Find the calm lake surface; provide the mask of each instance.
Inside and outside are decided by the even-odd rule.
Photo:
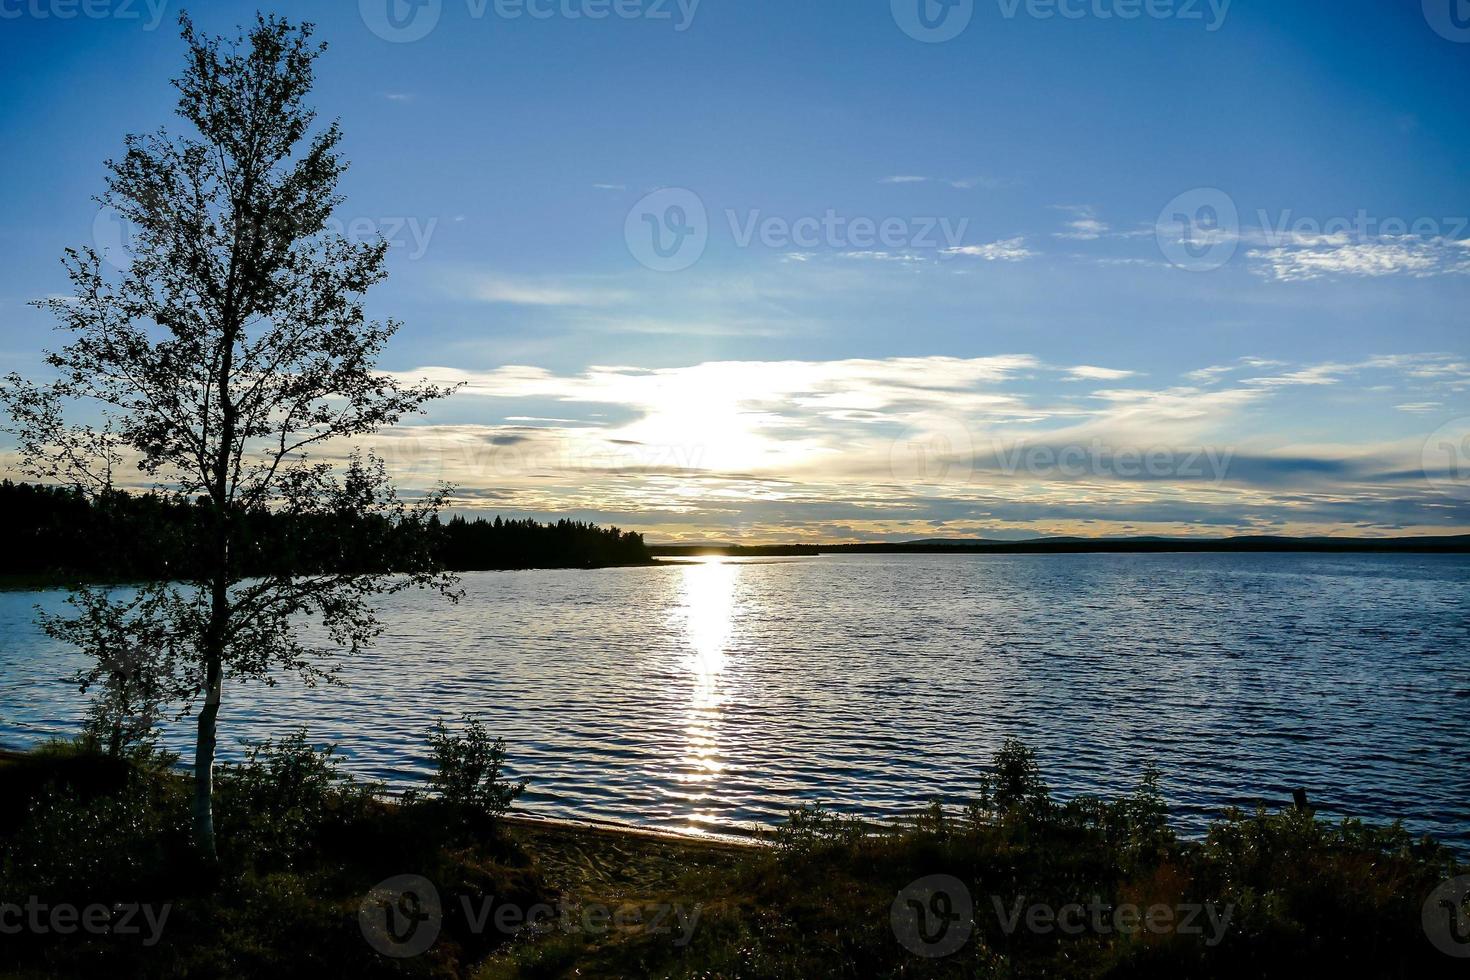
[[[1282,804],[1301,785],[1324,813],[1393,819],[1462,847],[1470,843],[1470,558],[1459,556],[1172,555],[958,556],[919,555],[713,562],[637,569],[467,574],[459,606],[412,593],[384,600],[385,636],[345,671],[346,689],[229,687],[221,716],[222,751],[237,756],[241,740],[280,736],[305,723],[317,740],[339,742],[354,772],[402,786],[425,775],[425,729],[435,720],[476,712],[507,742],[513,771],[532,780],[521,808],[549,815],[611,820],[678,830],[729,831],[778,821],[793,804],[817,801],[876,817],[911,812],[931,798],[965,801],[1002,738],[1018,736],[1038,750],[1044,774],[1060,795],[1127,792],[1148,759],[1159,765],[1176,827],[1189,834],[1227,805]],[[0,744],[19,746],[76,729],[85,703],[63,680],[80,662],[33,626],[33,605],[61,609],[64,592],[0,592]],[[183,749],[191,732],[187,721],[170,731],[170,746]]]

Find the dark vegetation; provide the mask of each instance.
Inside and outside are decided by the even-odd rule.
[[[813,557],[821,554],[824,549],[811,545],[650,545],[650,552],[657,557],[692,557],[714,555],[734,557]]]
[[[451,571],[527,568],[596,567],[650,562],[641,534],[565,520],[550,525],[528,520],[481,519],[395,523],[377,514],[283,513],[260,506],[234,516],[234,539],[242,577],[279,573],[308,574],[319,568],[332,571],[393,571],[419,562],[425,552],[437,567]],[[0,481],[0,575],[29,582],[192,580],[203,574],[207,554],[200,546],[212,527],[212,511],[204,503],[158,493],[132,494],[116,491],[88,496],[67,488]]]
[[[1442,880],[1462,870],[1442,847],[1392,828],[1318,821],[1309,810],[1230,812],[1214,823],[1204,841],[1180,841],[1170,831],[1154,773],[1145,773],[1135,794],[1121,799],[1053,800],[1029,750],[1013,741],[995,755],[992,773],[968,810],[939,809],[901,827],[880,829],[821,808],[799,809],[775,836],[774,845],[721,867],[697,869],[667,890],[671,900],[702,903],[702,915],[692,943],[680,950],[663,938],[634,933],[606,943],[557,934],[511,952],[494,976],[546,977],[564,975],[706,977],[1228,978],[1329,976],[1416,977],[1447,975],[1453,961],[1430,945],[1420,919],[1425,899]],[[916,955],[897,941],[890,911],[900,890],[929,875],[949,875],[963,883],[973,901],[970,938],[959,950],[943,958]],[[1099,903],[1107,920],[1119,906],[1212,904],[1229,925],[1218,933],[1201,914],[1202,935],[1174,931],[1102,934],[1089,928],[1077,935],[1004,926],[1017,907],[1058,907]]]
[[[1251,536],[1216,539],[1152,537],[1120,538],[1051,537],[1011,541],[976,539],[940,539],[904,542],[807,545],[654,545],[649,549],[654,556],[728,555],[733,556],[814,556],[824,554],[1019,554],[1147,553],[1422,553],[1457,554],[1470,553],[1470,535],[1383,538]]]
[[[503,520],[497,516],[492,522],[481,518],[470,521],[455,515],[447,522],[434,528],[433,553],[445,568],[454,571],[497,569],[602,567],[651,563],[652,559],[640,533],[564,519],[544,524],[531,520]]]
[[[389,805],[380,786],[358,782],[341,772],[335,750],[314,748],[302,732],[254,747],[242,762],[220,765],[217,774],[218,865],[205,864],[190,840],[190,783],[171,767],[171,756],[136,748],[120,759],[99,754],[88,742],[54,743],[0,764],[0,787],[8,803],[0,817],[0,901],[22,906],[33,897],[49,908],[65,902],[76,907],[149,905],[163,927],[154,931],[140,915],[137,935],[56,934],[23,929],[0,944],[0,973],[37,976],[230,977],[461,976],[508,936],[469,929],[463,918],[448,914],[435,947],[407,962],[383,957],[364,940],[357,913],[367,891],[385,878],[411,871],[435,882],[447,912],[488,897],[530,905],[551,898],[525,851],[499,831],[498,819],[521,788],[498,778],[503,749],[472,718],[463,732],[440,728],[433,734],[437,769],[430,790]]]
[[[395,803],[341,773],[334,751],[314,749],[302,732],[259,747],[219,772],[220,865],[206,870],[189,844],[188,783],[168,769],[169,759],[142,745],[113,760],[85,742],[54,744],[1,765],[0,888],[6,902],[33,895],[48,903],[172,903],[160,938],[74,935],[6,935],[1,967],[25,975],[368,977],[979,977],[983,978],[1437,976],[1453,963],[1428,943],[1420,919],[1424,899],[1440,881],[1464,871],[1446,850],[1394,828],[1323,822],[1304,809],[1226,813],[1201,841],[1179,841],[1170,830],[1154,773],[1144,772],[1137,792],[1119,799],[1053,799],[1028,749],[1008,742],[967,810],[938,808],[898,827],[879,828],[821,808],[798,809],[764,846],[726,847],[501,820],[520,787],[500,775],[505,751],[473,720],[432,732],[430,784]],[[443,930],[428,952],[406,959],[384,958],[364,940],[356,915],[374,884],[403,873],[421,874],[435,883],[444,907]],[[927,875],[952,875],[974,900],[964,945],[946,957],[917,956],[896,939],[891,910],[899,891]],[[597,930],[476,928],[461,910],[486,901],[523,908],[670,905],[699,914],[688,936],[634,925]],[[1005,927],[1016,907],[1073,905],[1114,908],[1212,904],[1224,929],[1200,916],[1200,932],[1067,933]]]

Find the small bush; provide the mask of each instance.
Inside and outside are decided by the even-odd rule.
[[[1018,740],[1008,738],[992,758],[992,772],[982,779],[978,802],[980,807],[1001,816],[1032,817],[1047,813],[1051,806],[1048,787],[1041,775],[1034,752]]]
[[[236,860],[290,868],[315,851],[331,830],[361,818],[380,788],[376,785],[360,783],[340,771],[335,745],[319,749],[309,743],[303,728],[277,742],[269,740],[251,746],[243,763],[222,765],[218,768],[216,814],[221,838]]]
[[[116,791],[99,795],[65,784],[54,783],[43,786],[27,804],[25,814],[16,833],[6,842],[3,853],[3,878],[7,889],[19,894],[45,895],[80,903],[132,899],[169,869],[172,859],[187,846],[187,809],[183,794],[175,787],[132,778]]]
[[[435,771],[429,779],[429,791],[446,818],[460,829],[475,832],[492,828],[495,820],[503,815],[526,788],[526,781],[511,781],[501,777],[506,754],[503,740],[493,739],[478,718],[466,714],[462,719],[463,732],[451,732],[441,720],[428,734]],[[417,797],[409,797],[409,804],[417,802]]]
[[[844,815],[818,805],[807,805],[788,811],[788,822],[775,830],[775,844],[779,852],[788,856],[803,856],[827,849],[842,849],[852,847],[869,834],[870,830],[860,818]]]

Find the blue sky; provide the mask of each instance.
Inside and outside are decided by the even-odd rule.
[[[773,0],[448,0],[347,2],[283,4],[277,11],[315,22],[331,50],[319,65],[318,106],[347,130],[342,231],[392,240],[391,279],[372,294],[372,312],[405,321],[385,368],[468,381],[465,392],[378,443],[407,485],[453,479],[463,508],[539,516],[568,513],[647,530],[651,539],[841,539],[1056,533],[1437,533],[1470,531],[1470,244],[1470,11],[1462,0],[1316,2],[1116,0],[777,2]],[[175,125],[169,81],[180,65],[176,3],[141,0],[0,0],[0,60],[6,76],[0,190],[0,347],[6,367],[35,374],[51,325],[27,300],[64,291],[63,247],[126,242],[90,200],[125,133]],[[256,5],[213,1],[190,11],[203,28],[222,32],[252,17]]]

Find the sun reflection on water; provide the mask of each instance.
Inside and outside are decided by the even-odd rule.
[[[730,638],[737,607],[736,594],[739,566],[715,557],[684,566],[681,583],[683,630],[690,651],[686,661],[693,681],[689,708],[686,716],[684,753],[679,780],[689,788],[690,819],[696,826],[715,821],[713,812],[701,805],[716,795],[716,781],[725,767],[720,747],[719,727],[726,696],[725,672]]]
[[[724,669],[728,641],[732,625],[737,567],[716,557],[687,565],[683,570],[682,593],[685,634],[693,653],[691,668],[702,681],[714,681]]]

